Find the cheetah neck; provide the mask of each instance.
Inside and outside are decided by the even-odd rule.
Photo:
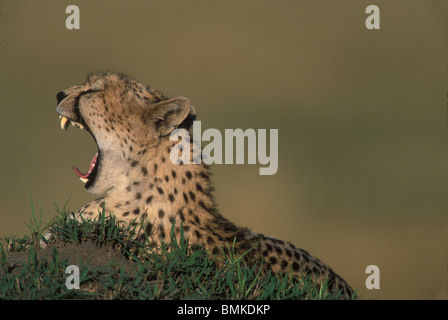
[[[145,233],[157,243],[170,241],[169,237],[172,224],[178,230],[182,224],[184,235],[193,241],[201,243],[213,250],[226,241],[232,242],[237,234],[248,232],[245,228],[238,228],[219,213],[213,197],[213,188],[211,184],[209,168],[204,164],[172,164],[170,157],[171,148],[175,145],[167,137],[157,146],[152,148],[153,151],[138,159],[128,157],[128,167],[115,179],[119,182],[107,192],[105,197],[87,205],[80,209],[86,215],[92,215],[100,210],[104,201],[107,213],[115,215],[118,219],[127,223],[144,220],[146,224]]]

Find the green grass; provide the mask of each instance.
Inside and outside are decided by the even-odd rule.
[[[305,279],[301,285],[287,276],[272,275],[260,276],[260,265],[247,266],[241,256],[235,254],[231,246],[220,264],[208,256],[205,250],[196,246],[189,245],[182,235],[177,240],[171,232],[172,244],[163,244],[158,247],[153,247],[147,243],[136,242],[130,235],[136,230],[132,227],[121,227],[113,217],[106,217],[103,213],[94,221],[77,221],[67,218],[68,215],[64,208],[49,224],[44,224],[34,211],[30,226],[30,234],[21,238],[11,237],[0,239],[0,299],[264,299],[336,299],[337,295],[327,292],[324,286],[317,288],[310,279]],[[112,248],[121,259],[102,265],[90,265],[82,261],[77,262],[80,272],[80,289],[67,289],[66,280],[69,275],[65,271],[69,264],[68,259],[61,257],[66,244],[79,244],[80,251],[87,242],[94,248]],[[52,236],[48,241],[43,237],[45,227],[51,231]],[[48,247],[45,251],[39,247],[39,241],[48,242]]]

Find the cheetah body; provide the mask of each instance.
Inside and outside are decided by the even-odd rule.
[[[65,129],[70,122],[89,131],[97,143],[98,153],[94,160],[95,164],[87,175],[75,170],[85,183],[87,191],[104,196],[86,204],[77,211],[77,215],[92,219],[105,208],[107,214],[113,214],[118,220],[128,223],[145,220],[144,232],[155,245],[170,241],[170,232],[174,222],[177,237],[182,223],[184,236],[191,243],[197,243],[205,247],[211,255],[218,255],[225,243],[234,244],[236,252],[247,253],[244,257],[249,265],[262,260],[263,271],[281,273],[291,272],[298,278],[307,273],[319,283],[329,278],[329,288],[334,291],[341,291],[346,297],[353,294],[352,288],[328,266],[302,249],[296,247],[290,243],[272,238],[235,225],[218,212],[212,192],[209,169],[205,164],[173,164],[170,159],[170,151],[177,142],[168,138],[174,128],[189,128],[196,114],[188,99],[182,97],[170,98],[155,90],[127,77],[112,73],[103,73],[90,76],[84,85],[72,87],[58,93],[58,104],[57,111],[62,119],[61,125]]]

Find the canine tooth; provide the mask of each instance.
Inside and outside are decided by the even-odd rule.
[[[61,128],[62,130],[66,129],[66,125],[67,121],[69,121],[66,117],[62,116],[61,119]]]
[[[80,179],[84,184],[88,182],[88,179],[86,178],[81,178],[80,176]]]

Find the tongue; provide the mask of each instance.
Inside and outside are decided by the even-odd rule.
[[[88,177],[93,169],[96,163],[98,157],[98,153],[96,153],[91,162],[90,165],[89,169],[87,173],[84,173],[80,172],[78,168],[74,166],[72,167],[77,175],[82,178],[88,178]]]

